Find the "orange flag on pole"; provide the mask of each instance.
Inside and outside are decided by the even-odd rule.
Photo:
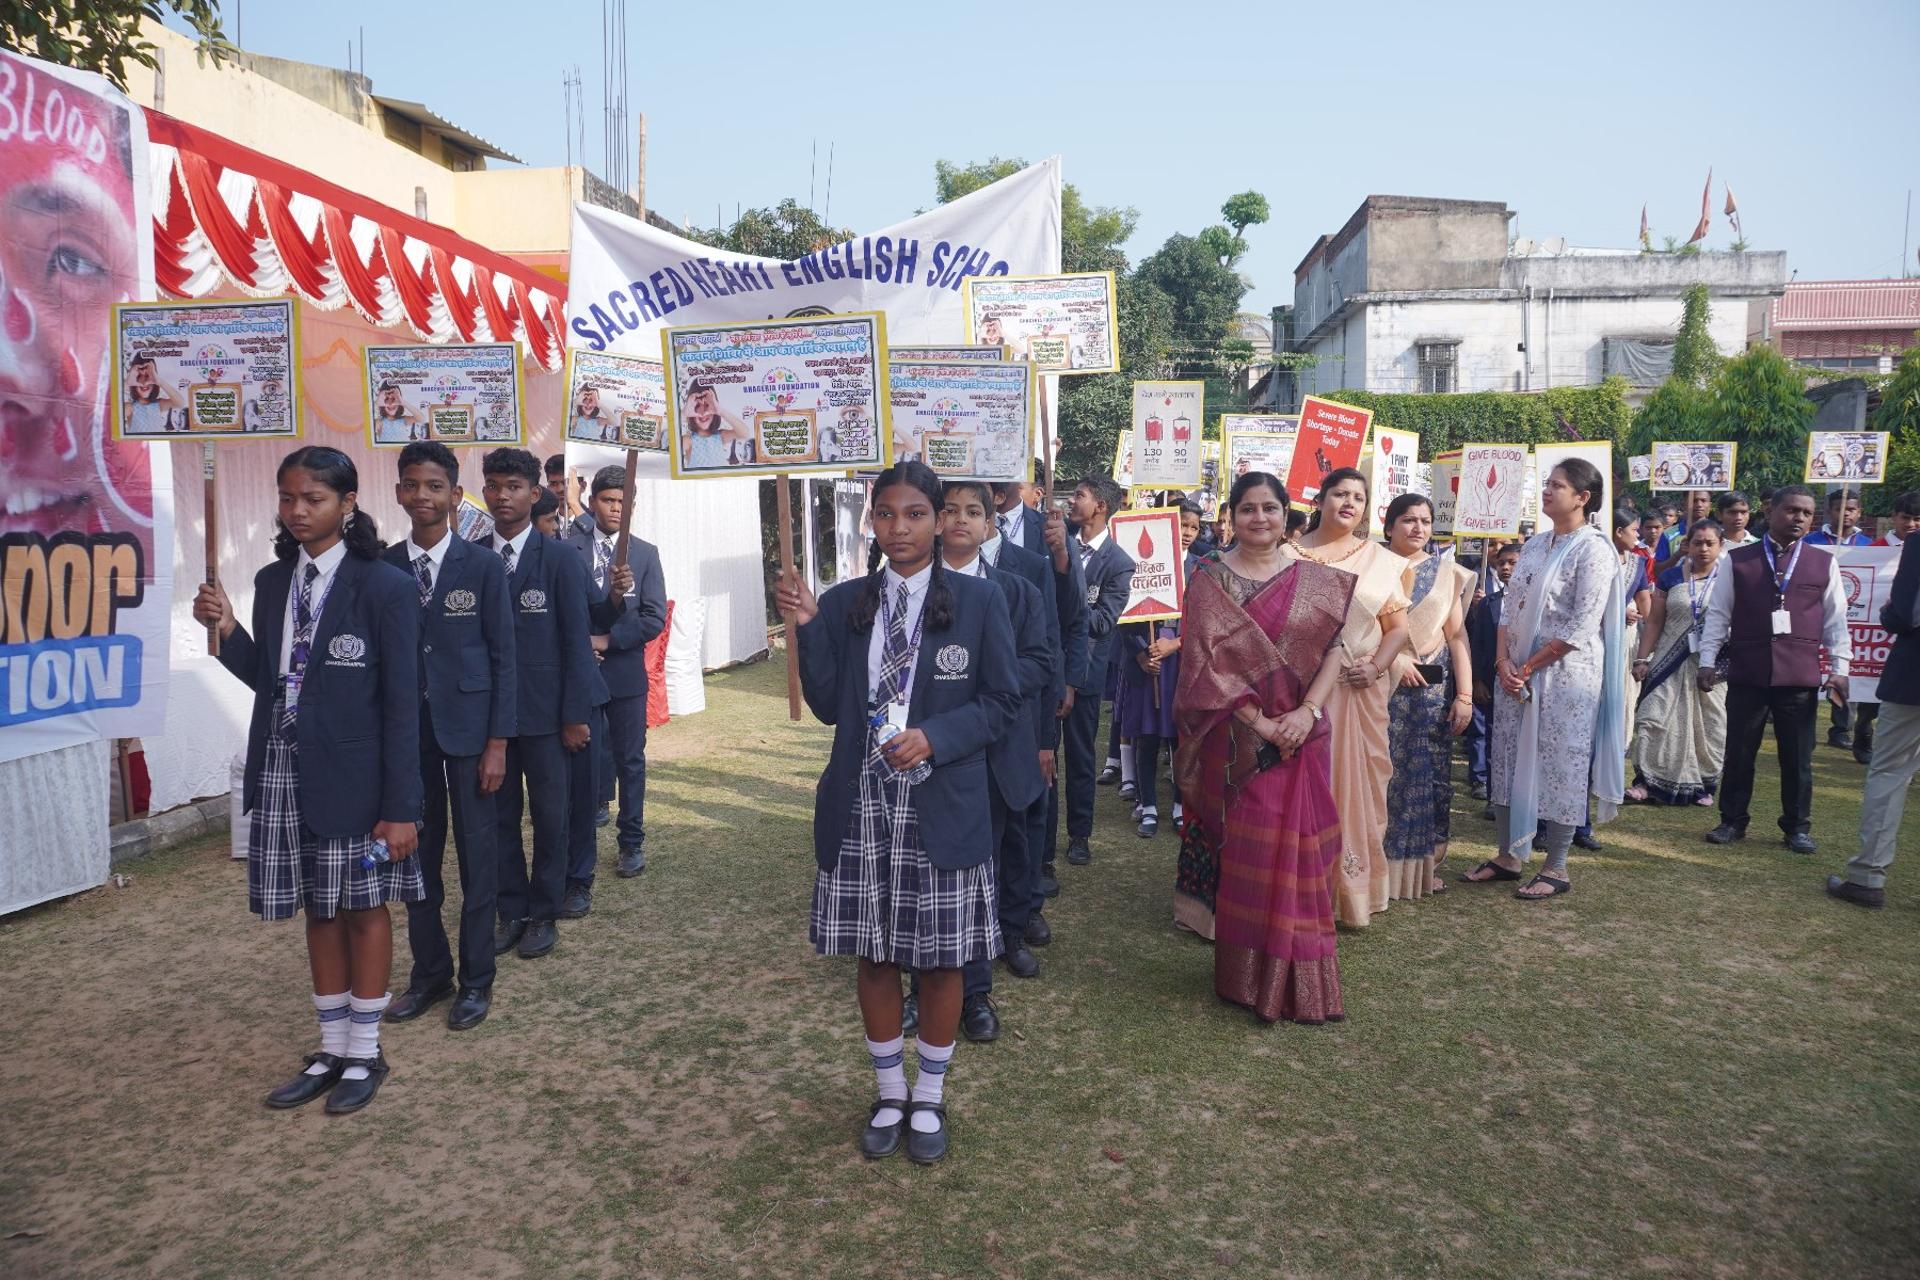
[[[1712,172],[1710,168],[1705,187],[1703,188],[1702,209],[1699,221],[1687,243],[1692,244],[1704,239],[1708,233],[1710,225],[1710,197]]]
[[[1726,185],[1726,200],[1723,212],[1728,217],[1737,237],[1744,239],[1744,234],[1740,224],[1738,209],[1734,194],[1731,189],[1730,185]]]

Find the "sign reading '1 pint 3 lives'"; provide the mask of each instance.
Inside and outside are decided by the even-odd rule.
[[[1137,488],[1195,488],[1202,482],[1202,429],[1205,383],[1198,381],[1136,381],[1133,385],[1131,486]]]
[[[1121,623],[1179,619],[1184,602],[1185,578],[1179,514],[1178,508],[1158,508],[1148,510],[1123,512],[1111,517],[1109,535],[1135,562],[1127,604],[1119,616]]]
[[[780,474],[789,472],[875,470],[889,466],[891,453],[885,323],[880,312],[678,327],[662,331],[671,463],[675,478]]]

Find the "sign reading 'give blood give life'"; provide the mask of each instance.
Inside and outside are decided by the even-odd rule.
[[[1185,585],[1184,568],[1185,551],[1182,546],[1179,513],[1176,507],[1117,513],[1110,522],[1110,537],[1136,561],[1129,596],[1118,622],[1134,622],[1179,619],[1183,605]]]
[[[1307,396],[1302,401],[1296,444],[1285,483],[1295,506],[1311,506],[1318,496],[1323,477],[1337,469],[1358,467],[1372,420],[1372,411]]]

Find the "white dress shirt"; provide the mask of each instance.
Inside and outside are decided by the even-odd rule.
[[[1023,538],[1024,514],[1027,508],[1021,503],[1008,512],[996,514],[995,521],[1001,536],[1016,546],[1024,546]]]
[[[1826,651],[1832,671],[1843,678],[1849,676],[1852,651],[1844,584],[1836,566],[1830,573],[1822,602],[1822,646]],[[1708,599],[1700,650],[1700,664],[1704,668],[1715,664],[1730,634],[1735,575],[1728,565],[1728,571],[1717,574]],[[1775,545],[1776,564],[1783,570],[1797,552],[1794,548],[1782,553]],[[1831,554],[1831,548],[1811,544],[1807,549],[1816,554]]]
[[[986,577],[986,564],[983,554],[977,551],[974,556],[966,562],[956,565],[949,562],[946,566],[948,571],[963,577]]]
[[[882,606],[877,610],[870,636],[867,666],[869,697],[874,697],[880,683],[886,634],[891,624],[891,609],[900,586],[904,582],[909,592],[904,625],[909,642],[914,639],[932,573],[932,564],[905,580],[889,566],[882,571]],[[917,653],[903,676],[902,697],[910,697],[912,687],[913,663],[917,661]]]
[[[503,547],[511,546],[514,554],[514,564],[517,569],[526,544],[535,526],[530,522],[513,539],[503,539],[497,530],[490,535],[490,542],[496,552],[501,554]]]
[[[1007,540],[997,534],[981,544],[978,550],[978,558],[990,566],[997,568],[1000,555],[1000,550]]]
[[[429,560],[429,590],[436,586],[439,573],[453,535],[451,529],[430,548],[421,548],[409,537],[405,543],[405,552],[408,563],[408,572],[415,573],[414,567],[420,556],[425,555]]]
[[[1108,529],[1103,529],[1099,534],[1092,538],[1087,538],[1083,530],[1079,537],[1081,548],[1081,559],[1083,564],[1094,553],[1108,540]]]
[[[278,671],[282,675],[289,675],[295,627],[295,606],[307,566],[314,565],[320,570],[309,590],[314,629],[317,634],[320,615],[332,580],[347,551],[343,539],[316,558],[310,556],[304,547],[298,553],[285,610]]]

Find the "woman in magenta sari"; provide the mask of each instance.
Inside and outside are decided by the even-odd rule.
[[[1253,471],[1237,480],[1229,497],[1235,536],[1231,549],[1200,567],[1187,588],[1182,621],[1184,661],[1174,708],[1181,740],[1175,759],[1178,788],[1188,802],[1175,911],[1179,922],[1215,940],[1215,993],[1248,1008],[1267,1021],[1325,1022],[1344,1017],[1336,956],[1331,872],[1340,850],[1340,822],[1331,787],[1329,734],[1321,710],[1342,668],[1336,648],[1355,583],[1354,575],[1282,555],[1289,497],[1277,477]]]

